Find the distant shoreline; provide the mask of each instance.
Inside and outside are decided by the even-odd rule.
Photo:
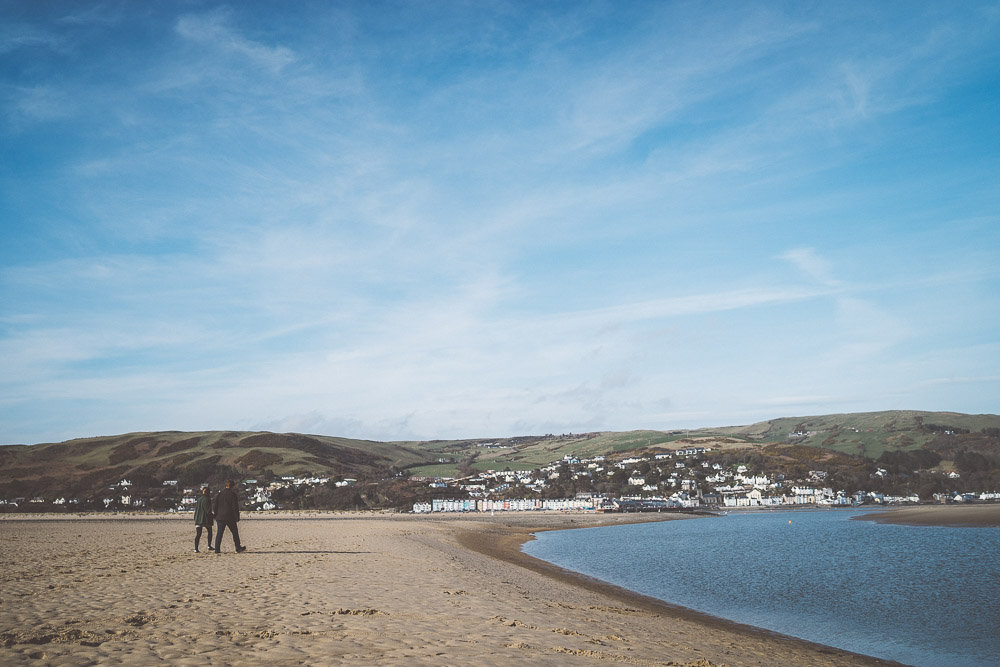
[[[957,527],[1000,526],[1000,503],[980,505],[922,505],[875,508],[808,506],[717,508],[665,514],[657,513],[598,513],[582,511],[544,511],[504,512],[493,515],[485,512],[445,513],[414,515],[405,512],[332,510],[279,510],[244,512],[244,520],[318,520],[374,518],[378,517],[485,520],[502,522],[509,519],[518,524],[538,526],[531,530],[518,546],[531,539],[530,533],[551,530],[571,529],[611,523],[636,523],[743,513],[872,510],[853,519],[900,525]],[[113,512],[91,511],[93,512],[39,513],[20,512],[0,513],[0,521],[114,521],[129,520],[152,521],[191,521],[192,512]],[[575,520],[581,525],[573,525]]]
[[[1000,504],[990,504],[988,505],[947,505],[898,507],[853,517],[853,519],[871,521],[878,523],[918,526],[963,527],[1000,527]]]

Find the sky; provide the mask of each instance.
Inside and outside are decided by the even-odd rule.
[[[0,444],[35,443],[138,431],[267,430],[381,440],[444,439],[736,425],[779,417],[896,409],[1000,413],[1000,2],[233,2],[105,2],[0,0]]]

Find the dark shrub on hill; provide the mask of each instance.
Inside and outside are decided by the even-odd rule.
[[[963,451],[958,453],[954,460],[956,466],[962,474],[966,474],[983,471],[987,471],[997,467],[995,459],[977,452]]]
[[[177,478],[179,485],[183,487],[193,487],[205,482],[217,487],[227,479],[236,479],[240,477],[238,470],[231,466],[219,464],[221,456],[212,456],[195,462],[185,467],[179,471]]]
[[[92,449],[102,443],[88,442],[69,442],[37,447],[32,449],[28,460],[37,461],[53,461],[69,457],[85,455]]]
[[[199,457],[201,453],[193,452],[187,452],[175,455],[163,462],[163,467],[166,469],[177,469]],[[215,457],[217,461],[219,457]]]
[[[133,440],[111,448],[108,459],[110,465],[116,465],[128,461],[137,459],[139,452]]]
[[[238,467],[243,467],[252,470],[263,470],[269,466],[276,464],[280,464],[283,460],[280,455],[253,449],[234,461]]]
[[[175,442],[166,444],[160,447],[157,453],[158,456],[162,456],[192,449],[198,446],[201,440],[201,437],[192,437]]]
[[[128,474],[130,470],[128,466],[117,466],[119,467],[101,469],[78,477],[73,484],[73,488],[81,492],[91,492],[115,484]]]
[[[263,433],[244,438],[240,444],[245,447],[253,447],[294,449],[324,459],[333,459],[343,464],[372,466],[389,461],[386,457],[369,454],[360,450],[328,443],[300,434],[283,434]]]
[[[941,455],[936,452],[924,449],[916,450],[887,450],[879,457],[878,461],[887,471],[895,473],[904,472],[912,472],[916,470],[927,469],[937,466],[941,460]]]

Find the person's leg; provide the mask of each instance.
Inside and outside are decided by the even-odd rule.
[[[229,523],[229,527],[233,537],[235,547],[237,552],[242,551],[242,545],[241,545],[237,522],[233,521]]]
[[[222,538],[225,526],[224,522],[218,519],[216,522],[215,551],[216,553],[220,553],[221,543]]]
[[[212,547],[213,541],[213,529],[211,523],[206,526],[207,530],[207,541],[209,550],[214,550],[213,545]]]
[[[202,526],[198,525],[196,528],[196,533],[194,545],[195,551],[198,552],[199,550],[199,545],[202,533]],[[209,544],[209,548],[211,548],[211,536],[210,534],[208,540]]]

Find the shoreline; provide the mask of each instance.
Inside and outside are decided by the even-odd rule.
[[[504,534],[488,535],[478,531],[464,531],[458,535],[459,542],[467,548],[572,585],[602,594],[656,615],[695,623],[707,629],[737,634],[760,641],[775,641],[802,651],[815,652],[828,656],[833,655],[858,662],[852,664],[903,666],[903,663],[857,653],[712,615],[639,593],[594,577],[562,567],[522,552],[523,545],[534,538],[535,533],[556,530],[572,530],[611,525],[607,522],[587,525],[548,526],[526,526],[514,528]],[[667,517],[639,516],[632,520],[622,520],[613,525],[662,521],[714,518],[705,514],[677,514]]]
[[[777,664],[828,667],[899,664],[805,641],[688,610],[569,571],[524,554],[520,546],[540,531],[666,520],[682,520],[680,516],[575,514],[491,516],[344,515],[256,516],[239,524],[248,552],[236,555],[228,534],[221,555],[192,553],[193,525],[189,520],[153,521],[122,516],[108,520],[0,520],[0,663],[15,665],[38,664],[38,660],[67,665],[165,661],[180,665],[229,664],[242,661],[288,664],[450,664],[507,665],[516,660],[545,665],[590,664],[595,660],[641,665],[761,667]]]
[[[872,521],[876,523],[915,526],[959,527],[1000,527],[1000,504],[987,504],[985,505],[939,505],[894,507],[854,517],[854,520]]]

